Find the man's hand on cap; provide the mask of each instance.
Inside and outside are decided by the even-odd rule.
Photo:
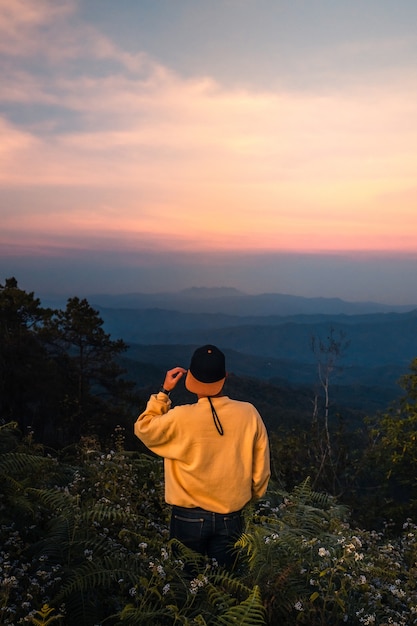
[[[167,372],[163,385],[164,389],[169,392],[173,390],[179,381],[187,372],[187,370],[181,367],[175,367]]]

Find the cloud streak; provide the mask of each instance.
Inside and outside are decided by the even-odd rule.
[[[4,255],[23,248],[50,256],[51,251],[89,249],[141,251],[222,251],[229,253],[371,251],[416,252],[417,231],[415,212],[417,197],[417,91],[413,69],[406,63],[400,71],[378,71],[371,81],[355,79],[346,71],[346,81],[335,75],[324,86],[307,82],[299,90],[284,81],[264,87],[237,80],[230,84],[206,72],[186,73],[161,61],[143,47],[125,47],[92,23],[82,19],[78,2],[45,0],[0,0],[0,68],[5,79],[0,85],[0,241]],[[337,59],[383,56],[412,47],[411,40],[388,35],[377,47],[373,40],[335,43],[332,51]],[[330,72],[331,60],[320,56],[328,49],[316,47],[310,58],[304,57],[308,67],[323,64],[323,74]]]

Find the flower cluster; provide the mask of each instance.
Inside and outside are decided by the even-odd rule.
[[[4,525],[0,526],[0,536],[3,541],[3,548],[0,552],[0,624],[11,625],[22,623],[28,618],[36,614],[38,608],[48,602],[62,580],[62,565],[50,563],[46,555],[30,558],[26,554],[26,546],[14,524],[8,526]],[[61,614],[65,608],[61,607]]]
[[[51,464],[50,470],[31,475],[21,471],[31,488],[24,492],[22,487],[0,512],[0,622],[6,626],[34,623],[44,606],[51,607],[64,623],[71,611],[83,606],[85,589],[83,576],[95,582],[88,590],[98,596],[97,613],[86,625],[100,623],[114,614],[135,623],[135,610],[138,616],[157,609],[159,624],[196,623],[201,611],[207,623],[214,624],[222,611],[233,611],[255,588],[260,590],[259,612],[266,608],[266,623],[294,625],[417,626],[417,527],[408,519],[398,537],[388,527],[379,532],[351,528],[333,501],[313,497],[304,487],[275,501],[263,501],[256,511],[248,510],[248,518],[238,566],[229,587],[220,567],[206,560],[196,561],[167,539],[169,511],[163,500],[162,461],[147,456],[123,452],[119,435],[118,443],[105,453],[93,440],[84,441],[73,463],[65,466],[59,476],[60,463]],[[75,609],[67,601],[69,594]]]

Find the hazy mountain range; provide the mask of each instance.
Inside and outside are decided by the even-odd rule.
[[[391,306],[369,302],[346,302],[340,299],[306,298],[281,294],[248,295],[233,289],[202,289],[197,288],[175,293],[108,295],[94,295],[87,298],[90,304],[100,312],[105,329],[113,339],[121,338],[130,346],[124,359],[129,371],[140,387],[148,389],[159,385],[166,369],[178,364],[187,367],[195,346],[215,342],[226,354],[229,371],[239,377],[250,377],[271,386],[263,392],[268,395],[275,393],[277,385],[282,389],[311,390],[318,385],[317,356],[312,349],[312,339],[326,343],[330,333],[345,346],[332,374],[333,397],[339,404],[363,411],[382,410],[402,392],[396,381],[408,371],[412,360],[417,357],[417,306]],[[55,305],[46,299],[42,304]]]
[[[372,414],[384,410],[403,393],[397,381],[409,371],[410,364],[417,355],[417,305],[399,306],[368,302],[347,302],[337,298],[310,298],[274,293],[251,295],[229,288],[193,288],[176,293],[99,295],[86,296],[87,300],[99,313],[104,323],[104,329],[115,339],[122,338],[130,346],[122,359],[128,374],[145,394],[159,387],[167,369],[176,365],[187,367],[193,350],[204,343],[215,343],[225,352],[233,389],[234,397],[256,401],[271,424],[277,419],[277,403],[284,402],[280,409],[291,419],[310,410],[311,398],[319,387],[317,354],[312,350],[312,340],[326,344],[331,332],[336,341],[346,345],[336,362],[331,379],[333,401],[337,406],[357,412]],[[42,305],[64,309],[67,300],[41,296]],[[178,390],[179,399],[188,392]]]
[[[143,309],[148,308],[159,308],[191,313],[221,313],[231,315],[290,315],[319,313],[324,314],[358,314],[362,313],[405,312],[417,307],[417,303],[406,306],[389,305],[372,302],[348,302],[338,298],[311,298],[275,293],[266,293],[255,295],[244,293],[233,288],[203,288],[195,287],[178,292],[148,294],[140,293],[134,293],[114,295],[96,294],[89,297],[89,301],[102,307]]]

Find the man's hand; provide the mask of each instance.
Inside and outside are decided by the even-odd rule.
[[[167,372],[163,385],[164,389],[170,392],[176,386],[179,381],[187,372],[187,370],[181,367],[175,367]]]

